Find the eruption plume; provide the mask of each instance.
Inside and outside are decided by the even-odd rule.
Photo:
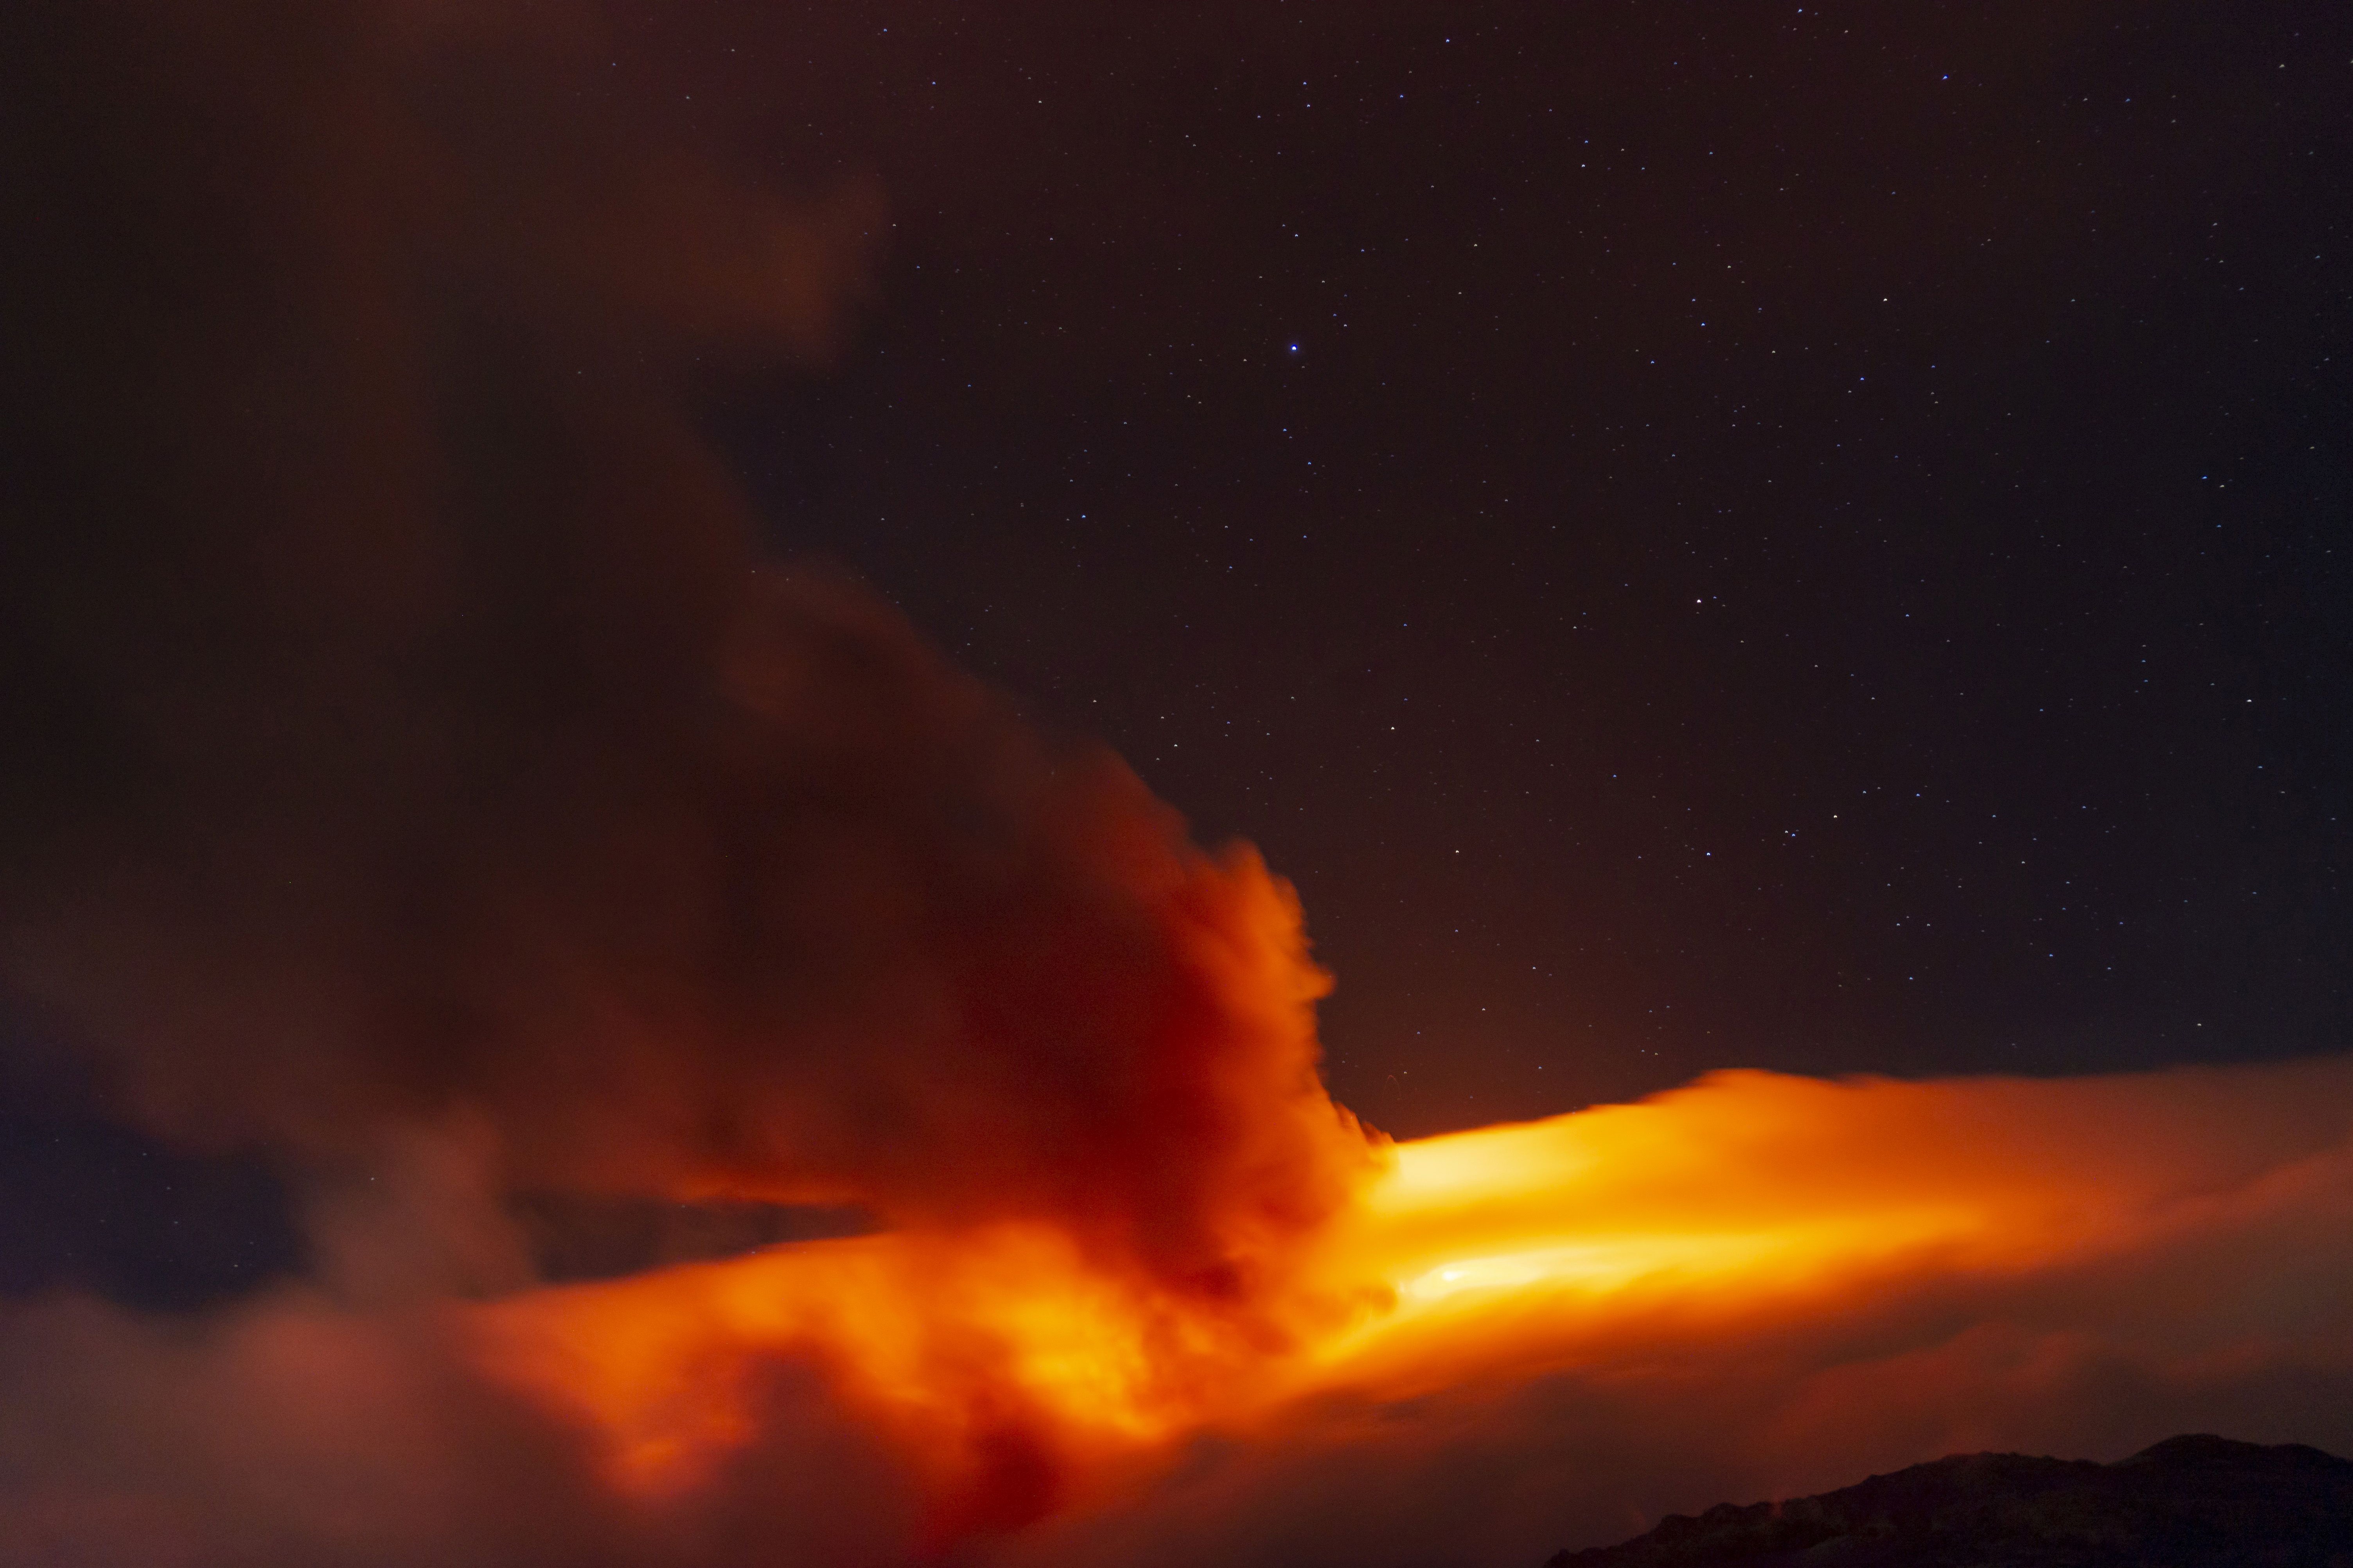
[[[8,93],[21,199],[9,269],[28,356],[14,381],[5,697],[20,745],[9,769],[8,979],[121,1066],[127,1094],[158,1127],[363,1165],[406,1128],[465,1119],[493,1183],[864,1203],[892,1221],[1045,1215],[1191,1289],[1231,1295],[1267,1248],[1337,1202],[1362,1142],[1319,1091],[1307,1006],[1317,990],[1285,892],[1247,854],[1208,860],[1113,758],[1039,737],[860,590],[763,559],[744,511],[684,412],[691,355],[711,342],[814,357],[837,335],[879,212],[860,190],[789,206],[622,119],[596,91],[588,20],[526,9],[438,19],[400,5],[34,7]]]
[[[298,1188],[315,1257],[308,1277],[195,1319],[151,1318],[81,1294],[0,1305],[0,1563],[614,1564],[1516,1561],[1723,1493],[1824,1486],[1946,1444],[2129,1448],[2177,1424],[2344,1444],[2349,1119],[2344,1063],[2073,1083],[1840,1084],[1732,1074],[1643,1104],[1398,1146],[1361,1129],[1322,1089],[1311,1010],[1322,989],[1292,893],[1245,847],[1204,854],[1115,757],[1038,732],[854,584],[773,558],[690,414],[714,365],[825,363],[849,330],[885,218],[871,189],[770,193],[609,84],[590,10],[396,0],[26,0],[0,20],[5,461],[0,491],[0,980],[103,1069],[121,1112],[189,1145],[265,1150]],[[854,1205],[874,1230],[586,1284],[540,1279],[510,1200],[519,1193]]]

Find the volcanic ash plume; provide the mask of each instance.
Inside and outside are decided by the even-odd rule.
[[[35,2],[5,23],[6,442],[0,698],[13,742],[0,768],[5,979],[18,1001],[105,1066],[127,1111],[183,1142],[274,1151],[304,1193],[320,1275],[298,1298],[235,1310],[186,1345],[89,1303],[41,1309],[10,1333],[9,1434],[85,1432],[9,1458],[16,1550],[117,1561],[518,1560],[478,1499],[543,1496],[557,1560],[628,1551],[572,1432],[483,1382],[440,1300],[528,1286],[532,1264],[501,1200],[524,1190],[853,1204],[895,1229],[1018,1236],[1066,1255],[1222,1355],[1289,1332],[1267,1307],[1293,1246],[1371,1168],[1369,1145],[1317,1081],[1310,1006],[1320,991],[1289,892],[1246,851],[1208,858],[1113,757],[1039,738],[860,589],[765,559],[731,483],[688,417],[706,364],[830,353],[883,219],[860,184],[782,199],[616,94],[595,16],[575,7]],[[997,1502],[889,1506],[849,1537],[882,1552],[909,1532],[1043,1505],[1051,1465],[992,1389],[975,1390],[970,1463]],[[905,1458],[825,1405],[826,1367],[786,1354],[758,1375],[797,1415],[761,1432],[884,1480],[849,1492],[900,1500]],[[845,1518],[839,1489],[812,1485],[810,1517]]]
[[[314,1250],[307,1277],[199,1316],[159,1319],[71,1293],[0,1305],[0,1563],[615,1564],[1514,1561],[1725,1493],[1815,1488],[1971,1442],[2126,1448],[2219,1411],[2244,1436],[2343,1441],[2297,1412],[2348,1408],[2345,1069],[2338,1064],[2063,1085],[1829,1085],[1737,1075],[1641,1105],[1392,1148],[1330,1103],[1317,1078],[1310,965],[1292,895],[1245,849],[1207,857],[1113,757],[1040,737],[857,587],[772,561],[687,413],[714,364],[823,362],[841,336],[882,217],[863,186],[767,194],[615,88],[594,16],[564,6],[272,0],[26,0],[0,19],[5,464],[0,470],[0,958],[14,1005],[99,1064],[122,1114],[187,1145],[266,1151],[295,1188]],[[589,1284],[544,1281],[514,1217],[521,1195],[854,1205],[874,1229]]]
[[[7,978],[112,1061],[148,1119],[187,1138],[270,1142],[311,1162],[375,1162],[416,1127],[464,1125],[489,1177],[504,1183],[864,1203],[892,1222],[1042,1214],[1193,1291],[1236,1295],[1265,1248],[1335,1203],[1363,1145],[1317,1087],[1308,1007],[1318,990],[1287,895],[1247,855],[1208,860],[1113,758],[1039,740],[862,592],[762,560],[729,482],[683,412],[698,353],[823,353],[880,216],[859,189],[786,206],[613,102],[587,17],[396,6],[215,5],[26,7],[5,68],[14,180],[8,265],[12,344],[5,622]]]

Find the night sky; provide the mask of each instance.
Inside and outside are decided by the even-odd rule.
[[[1297,884],[1336,991],[1323,1013],[1335,1094],[1399,1135],[1552,1112],[1742,1064],[1832,1073],[2074,1072],[2337,1049],[2348,1044],[2348,539],[2353,27],[2329,6],[2229,4],[1750,7],[1509,5],[1097,9],[833,8],[696,30],[700,48],[614,66],[676,72],[795,166],[879,176],[895,224],[869,326],[832,378],[725,401],[716,416],[781,544],[848,562],[953,653],[1056,724],[1104,737],[1210,841],[1239,834]]]
[[[825,371],[712,370],[699,405],[779,549],[845,567],[1050,728],[1105,740],[1210,843],[1242,837],[1297,887],[1335,992],[1321,1014],[1335,1097],[1398,1136],[1552,1113],[1742,1065],[1823,1073],[2069,1073],[2296,1055],[2353,1045],[2346,813],[2353,773],[2353,21],[2328,5],[1536,5],[756,6],[726,2],[620,18],[611,82],[788,192],[879,191],[890,225],[856,328]],[[37,1047],[15,1053],[0,1180],[0,1289],[78,1279],[136,1300],[191,1300],[288,1265],[296,1246],[260,1165],[180,1154],[101,1115],[77,1074]]]

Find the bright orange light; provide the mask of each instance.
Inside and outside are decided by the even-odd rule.
[[[934,1506],[934,1539],[1016,1524],[1084,1499],[1123,1463],[1187,1432],[1277,1422],[1304,1396],[1348,1389],[1385,1392],[1559,1365],[1633,1333],[1828,1309],[1910,1279],[2005,1273],[2134,1246],[2170,1227],[2199,1224],[2345,1142],[2353,1068],[2322,1062],[2284,1068],[2055,1082],[1832,1083],[1753,1072],[1725,1073],[1646,1101],[1388,1147],[1347,1206],[1249,1294],[1206,1296],[1088,1255],[1071,1236],[1045,1224],[897,1233],[806,1245],[612,1283],[539,1291],[480,1309],[474,1326],[486,1364],[592,1427],[616,1483],[653,1501],[691,1490],[760,1430],[759,1368],[797,1357],[819,1368],[837,1400],[897,1447]],[[2283,1093],[2283,1073],[2311,1081]]]
[[[827,1379],[833,1394],[902,1451],[934,1501],[935,1534],[965,1527],[1016,1525],[1056,1504],[1093,1459],[1149,1445],[1217,1410],[1239,1406],[1243,1376],[1297,1348],[1272,1305],[1239,1310],[1182,1298],[1138,1275],[1092,1265],[1066,1234],[1024,1224],[953,1232],[907,1232],[782,1247],[737,1260],[675,1268],[617,1282],[539,1291],[484,1308],[474,1325],[489,1365],[587,1419],[600,1436],[612,1480],[654,1500],[690,1490],[760,1426],[754,1375],[762,1362],[807,1360]],[[1003,1472],[1008,1449],[1023,1457],[1011,1483]]]

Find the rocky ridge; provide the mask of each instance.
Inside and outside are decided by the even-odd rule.
[[[2268,1447],[2203,1435],[2177,1436],[2114,1464],[1992,1453],[1949,1457],[1814,1497],[1748,1505],[1721,1504],[1698,1516],[1670,1515],[1647,1535],[1609,1547],[1556,1553],[1546,1568],[2353,1568],[2353,1463],[2302,1444]]]

